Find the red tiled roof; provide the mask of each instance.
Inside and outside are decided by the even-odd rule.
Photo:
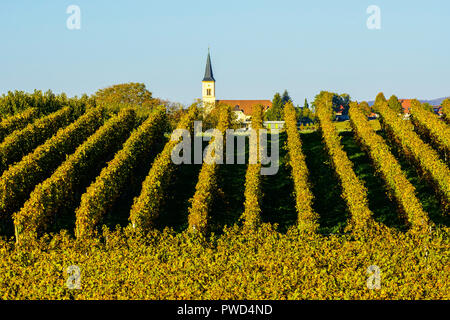
[[[411,103],[412,99],[399,99],[399,101],[402,105],[404,112],[405,113],[410,113],[410,111]]]
[[[272,106],[272,102],[269,100],[218,100],[215,102],[220,103],[222,103],[230,106],[236,110],[240,110],[244,112],[244,114],[248,116],[252,114],[252,110],[254,106],[259,105],[263,105],[264,107],[264,112]]]

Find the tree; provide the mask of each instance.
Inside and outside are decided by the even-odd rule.
[[[399,101],[397,97],[394,95],[392,95],[388,101],[388,106],[392,109],[398,113],[403,113],[403,109],[402,105]]]
[[[297,105],[295,108],[296,114],[297,119],[300,120],[303,118],[303,108]]]
[[[349,113],[348,112],[350,101],[350,95],[343,93],[345,94],[338,95],[335,93],[333,93],[333,97],[332,99],[333,105],[333,109],[336,113],[337,112],[341,111],[341,107],[343,107],[342,113],[345,114]]]
[[[335,96],[340,97],[335,93],[330,92],[326,91],[321,91],[320,93],[316,95],[314,100],[312,104],[314,106],[314,110],[317,110],[317,106],[322,102],[326,103],[326,107],[331,107],[334,109],[335,105],[333,100],[341,102],[340,101],[338,97],[338,100]],[[330,119],[333,121],[335,119],[336,115],[335,116],[334,112]],[[329,104],[329,102],[331,102],[331,106]]]
[[[287,90],[285,90],[283,94],[281,100],[282,98],[283,109],[284,107],[284,105],[289,102],[292,102],[292,100]]]
[[[84,109],[88,106],[95,106],[95,101],[84,94],[81,98],[76,97],[70,98],[64,93],[57,95],[50,90],[43,92],[35,89],[33,93],[28,93],[17,90],[13,92],[9,91],[6,95],[4,93],[0,98],[0,117],[5,117],[16,114],[23,111],[25,109],[31,107],[37,108],[43,115],[54,112],[63,107],[69,105],[75,107]]]
[[[305,98],[304,104],[303,108],[309,108],[309,105],[307,99]]]
[[[365,101],[364,101],[359,104],[359,108],[361,109],[364,114],[364,115],[369,116],[372,112],[372,110],[368,103]]]
[[[172,103],[168,102],[164,104],[166,104],[167,114],[167,118],[168,122],[171,127],[171,131],[176,129],[177,124],[178,124],[182,117],[186,112],[183,105],[179,103]]]
[[[376,96],[375,105],[376,106],[378,106],[380,103],[387,102],[387,101],[383,93],[381,92]]]
[[[159,104],[160,101],[158,99],[154,99],[151,92],[147,90],[145,84],[141,83],[125,83],[111,86],[103,89],[98,90],[95,95],[96,101],[98,105],[133,105],[141,107],[152,107]]]
[[[276,93],[272,101],[272,106],[265,114],[265,116],[266,120],[271,121],[278,121],[282,119],[283,100],[282,99],[281,95],[278,93]]]
[[[302,118],[304,119],[308,119],[313,120],[311,119],[312,117],[312,113],[309,107],[309,105],[306,100],[305,98],[305,104],[302,111]]]

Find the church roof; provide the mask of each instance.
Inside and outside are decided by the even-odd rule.
[[[213,74],[211,62],[209,50],[208,52],[207,61],[205,70],[205,74],[203,80],[201,81],[215,81]]]
[[[250,116],[252,113],[253,106],[262,105],[264,106],[264,112],[272,106],[272,101],[268,100],[217,100],[216,102],[231,106],[232,107],[234,111],[243,111],[245,115]]]

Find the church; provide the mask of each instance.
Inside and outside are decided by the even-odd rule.
[[[266,111],[272,106],[272,102],[269,100],[216,100],[215,83],[216,82],[214,78],[209,50],[208,49],[208,54],[206,64],[205,74],[202,83],[202,100],[205,110],[211,110],[215,105],[220,103],[225,104],[231,106],[234,113],[236,114],[238,121],[244,122],[249,120],[251,117],[253,107],[257,105],[261,105],[264,107],[264,111]]]

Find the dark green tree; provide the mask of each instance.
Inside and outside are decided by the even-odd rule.
[[[282,99],[281,95],[278,93],[276,93],[272,101],[272,106],[265,114],[265,120],[272,121],[278,121],[282,119],[283,100]]]
[[[402,105],[399,101],[397,97],[394,95],[392,95],[388,101],[388,103],[389,107],[398,113],[403,113],[403,109]]]
[[[302,121],[301,120],[303,116],[303,108],[297,105],[295,108],[297,119],[298,121]]]
[[[285,104],[289,102],[292,102],[292,100],[287,90],[286,89],[283,93],[282,97],[281,100],[282,98],[283,108]]]
[[[347,114],[348,112],[350,101],[350,95],[346,94],[337,95],[336,93],[333,93],[333,100],[332,98],[333,104],[333,109],[336,113],[337,112],[341,111],[341,106],[344,108],[342,112],[344,113],[342,114]]]

